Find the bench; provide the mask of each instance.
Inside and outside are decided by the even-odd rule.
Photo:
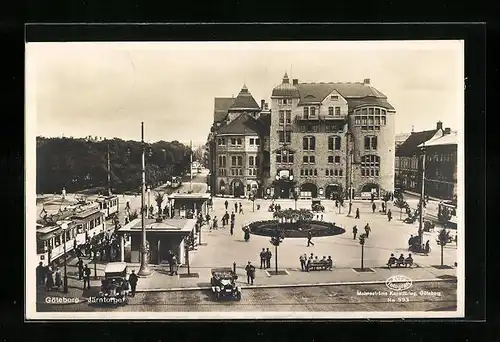
[[[403,267],[409,267],[411,268],[414,264],[413,260],[411,260],[405,259],[404,261],[400,261],[398,258],[395,262],[391,263],[387,263],[387,265],[389,268],[396,267],[394,268]]]
[[[323,262],[313,262],[309,264],[308,269],[309,270],[332,270],[330,269],[334,266],[332,264]]]

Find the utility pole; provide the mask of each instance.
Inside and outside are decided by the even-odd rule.
[[[145,154],[144,131],[144,124],[145,123],[141,122],[141,134],[142,156],[142,180],[141,203],[141,221],[142,233],[141,256],[141,261],[140,268],[138,272],[138,276],[147,276],[151,274],[148,263],[148,252],[146,236],[145,223],[145,185],[146,181],[145,180]]]
[[[420,204],[419,227],[418,232],[420,240],[420,246],[418,247],[422,248],[423,240],[423,222],[424,216],[423,214],[424,204],[425,179],[425,164],[426,159],[425,152],[425,141],[421,149],[422,153],[422,174],[421,185]]]
[[[68,288],[67,269],[67,256],[66,245],[67,233],[66,229],[63,229],[64,243],[64,270],[63,289],[64,293],[68,293]]]
[[[109,142],[107,145],[107,173],[108,191],[108,195],[110,196],[112,195],[111,186],[111,178],[110,161],[110,157]]]
[[[190,142],[190,192],[192,192],[192,181],[193,177],[192,174],[193,170],[192,166],[193,160],[192,141],[192,139]]]

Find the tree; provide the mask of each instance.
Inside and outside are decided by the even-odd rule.
[[[273,246],[275,246],[275,270],[277,276],[278,274],[278,246],[283,242],[284,238],[283,234],[281,233],[279,229],[279,224],[275,232],[275,236],[272,237],[270,241]]]
[[[443,206],[439,212],[438,217],[439,222],[443,224],[443,225],[447,223],[451,218],[452,216],[450,211],[448,207]]]
[[[155,201],[157,205],[158,209],[158,218],[161,218],[162,214],[162,204],[164,200],[165,196],[166,195],[162,192],[156,192],[155,197]]]
[[[394,204],[396,207],[400,209],[400,221],[402,218],[402,213],[403,209],[405,209],[409,207],[408,203],[401,198],[398,197],[395,201]]]
[[[361,270],[364,270],[364,247],[367,235],[364,233],[359,236],[359,242],[361,246]]]
[[[450,240],[450,235],[449,231],[444,228],[439,231],[438,240],[438,242],[441,248],[441,267],[444,266],[443,259],[444,247]]]

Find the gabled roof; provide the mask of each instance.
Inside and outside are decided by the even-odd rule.
[[[237,97],[235,98],[234,102],[229,109],[230,110],[235,111],[240,110],[259,111],[261,110],[260,106],[257,103],[253,97],[250,93],[245,85],[243,85],[243,87]]]
[[[232,97],[228,98],[224,97],[217,97],[215,98],[214,111],[214,122],[219,122],[225,119],[226,116],[228,112],[228,110],[233,104],[235,100],[236,99]]]
[[[434,135],[439,131],[436,129],[432,130],[417,132],[413,132],[404,143],[400,145],[396,152],[396,156],[411,156],[416,153],[419,149],[419,145],[429,140],[434,137]]]
[[[255,119],[249,115],[245,113],[243,113],[217,131],[217,135],[248,135],[255,134],[259,135],[264,133],[263,128],[264,125],[260,123]]]
[[[323,101],[329,94],[335,90],[343,97],[349,101],[354,101],[349,104],[350,108],[352,105],[356,106],[363,102],[354,102],[355,99],[359,101],[362,99],[367,99],[365,101],[371,101],[375,104],[384,104],[384,106],[390,106],[387,102],[387,97],[375,88],[369,85],[360,82],[352,83],[341,83],[339,82],[335,83],[332,82],[328,83],[300,83],[297,85],[300,95],[300,100],[299,104],[319,103]]]
[[[425,146],[428,147],[437,146],[454,145],[458,145],[458,132],[451,132],[451,133],[443,135],[443,136],[435,138],[425,142]],[[419,147],[423,147],[423,144],[420,144]]]

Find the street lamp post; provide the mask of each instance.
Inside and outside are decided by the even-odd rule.
[[[145,212],[144,208],[145,204],[144,202],[145,192],[145,155],[144,132],[144,124],[145,123],[141,122],[141,133],[142,155],[142,176],[141,199],[141,220],[142,232],[141,255],[141,261],[140,268],[138,272],[138,276],[147,276],[151,274],[148,263],[148,249],[146,241],[145,218]]]
[[[421,184],[420,205],[419,222],[419,226],[418,233],[420,240],[420,246],[418,247],[422,248],[423,240],[423,221],[424,217],[423,213],[424,205],[423,206],[424,202],[425,180],[425,164],[426,160],[425,149],[425,141],[421,149],[422,155],[422,175]]]
[[[63,232],[64,240],[64,247],[63,245],[64,253],[64,272],[63,285],[63,289],[64,293],[68,293],[68,288],[67,269],[67,254],[66,250],[67,234],[66,230],[64,228]]]

